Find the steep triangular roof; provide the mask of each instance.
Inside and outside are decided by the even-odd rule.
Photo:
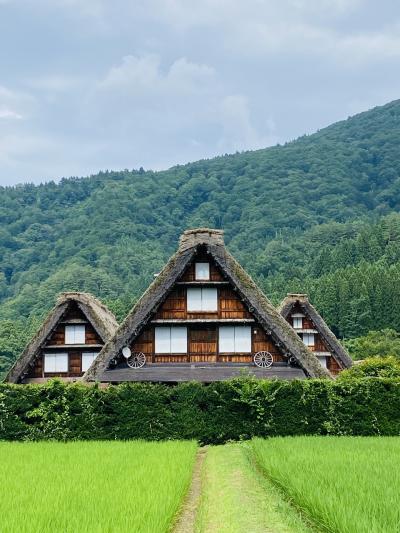
[[[170,259],[160,273],[138,301],[114,335],[105,345],[99,355],[83,377],[83,380],[93,381],[99,380],[113,358],[119,354],[124,346],[129,345],[140,333],[174,285],[184,272],[186,268],[201,246],[212,257],[226,277],[236,289],[249,310],[257,319],[261,325],[272,337],[276,345],[295,358],[299,365],[308,377],[327,377],[331,376],[320,364],[317,358],[305,346],[291,327],[281,316],[245,271],[226,249],[223,240],[223,231],[204,228],[185,231],[181,237],[179,249]]]
[[[67,310],[70,303],[74,302],[87,318],[103,341],[106,342],[115,332],[118,324],[114,316],[109,309],[93,296],[87,293],[77,292],[66,292],[59,295],[55,306],[49,313],[39,329],[27,345],[22,353],[11,368],[5,379],[6,382],[17,383],[20,379],[27,371],[48,337],[54,329]]]
[[[307,316],[311,319],[319,333],[329,348],[341,367],[348,368],[352,365],[352,360],[345,349],[323,319],[316,309],[310,302],[306,294],[289,293],[283,300],[278,308],[278,310],[283,317],[287,319],[291,311],[296,307],[300,307],[306,316]]]

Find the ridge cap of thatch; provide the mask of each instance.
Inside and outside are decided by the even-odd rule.
[[[120,351],[125,346],[133,341],[140,333],[148,322],[150,318],[184,270],[196,252],[199,246],[205,246],[225,274],[240,291],[246,300],[252,313],[256,308],[260,322],[273,334],[274,338],[279,346],[285,345],[288,353],[294,356],[298,363],[306,374],[311,377],[331,377],[328,371],[323,368],[314,354],[308,350],[290,326],[281,316],[248,274],[226,249],[222,239],[223,230],[211,230],[207,228],[198,228],[194,230],[188,230],[182,236],[178,250],[173,254],[164,267],[133,307],[115,333],[106,343],[98,356],[83,377],[85,381],[94,381],[105,371],[111,361]]]
[[[88,319],[104,342],[115,333],[118,324],[114,315],[102,302],[89,293],[73,291],[75,292],[64,292],[59,294],[55,304],[34,334],[12,366],[3,381],[16,383],[21,377],[29,366],[35,359],[43,343],[56,326],[67,309],[70,302],[76,302],[81,310]]]
[[[278,307],[278,311],[283,317],[286,320],[292,308],[298,303],[309,316],[314,323],[318,331],[328,345],[335,357],[344,368],[348,368],[352,366],[353,362],[347,351],[334,334],[325,321],[322,316],[311,303],[307,295],[293,293],[289,293],[282,301]],[[305,298],[301,298],[301,296],[305,296]]]

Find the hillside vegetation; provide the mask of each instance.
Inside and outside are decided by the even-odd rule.
[[[0,188],[0,372],[16,354],[44,313],[53,305],[55,296],[59,291],[75,289],[92,292],[109,304],[118,317],[122,317],[176,248],[179,234],[188,227],[205,226],[223,228],[229,249],[257,280],[276,304],[288,291],[307,291],[337,335],[348,337],[360,336],[372,329],[392,328],[400,331],[400,159],[397,154],[400,143],[400,100],[387,105],[361,114],[285,145],[201,161],[159,172],[143,171],[103,172],[89,178],[64,179],[59,183]]]

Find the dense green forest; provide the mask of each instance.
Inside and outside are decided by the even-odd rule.
[[[289,291],[307,291],[336,334],[346,338],[364,335],[369,331],[389,328],[400,330],[400,101],[395,101],[281,146],[204,160],[160,172],[144,171],[103,172],[88,178],[71,178],[36,186],[30,184],[0,189],[0,373],[16,355],[43,315],[53,304],[57,293],[63,290],[86,290],[107,302],[120,320],[175,249],[179,235],[186,228],[200,226],[223,228],[229,249],[260,284],[275,304]]]

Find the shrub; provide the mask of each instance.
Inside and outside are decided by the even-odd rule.
[[[368,377],[399,378],[400,378],[400,360],[392,356],[384,358],[376,357],[368,358],[346,370],[341,373],[338,378],[340,380]]]
[[[197,383],[185,383],[175,386],[156,384],[135,383],[109,387],[105,389],[81,384],[66,384],[54,379],[43,385],[0,385],[0,440],[59,440],[144,439],[148,440],[195,439],[202,443],[216,443],[260,437],[294,435],[400,435],[400,379],[378,378],[353,379],[349,376],[335,381],[321,380],[270,381],[242,378],[205,385]]]

